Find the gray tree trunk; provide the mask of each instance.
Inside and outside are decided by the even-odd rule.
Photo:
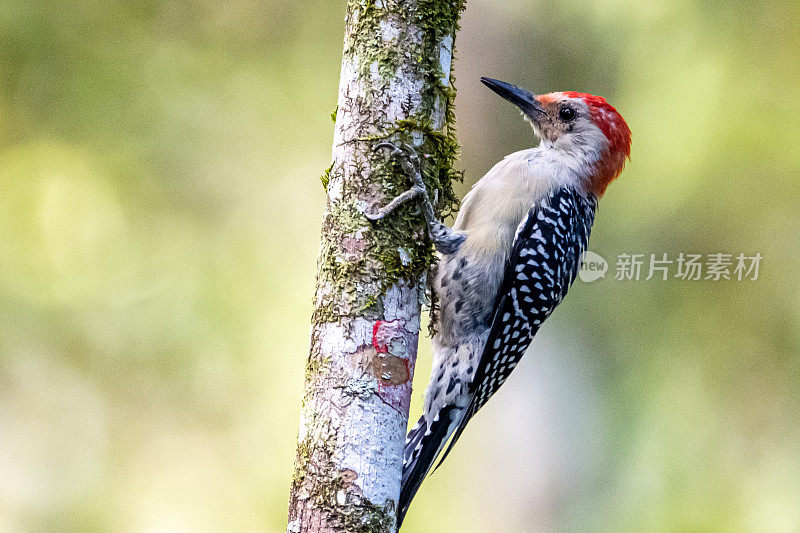
[[[450,180],[457,176],[452,169],[457,147],[452,126],[453,89],[451,75],[453,44],[464,0],[350,0],[347,5],[345,37],[333,150],[333,163],[322,179],[329,195],[324,220],[297,454],[289,505],[288,532],[394,531],[413,373],[420,325],[420,303],[424,296],[424,278],[435,257],[418,206],[411,202],[374,224],[364,217],[412,185],[397,163],[373,146],[385,140],[413,145],[423,162],[423,177],[441,217],[456,207]]]

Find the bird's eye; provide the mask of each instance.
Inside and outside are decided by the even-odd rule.
[[[574,119],[576,114],[573,108],[568,106],[564,106],[559,111],[559,117],[564,121],[570,121]]]

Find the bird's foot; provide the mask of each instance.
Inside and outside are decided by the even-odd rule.
[[[439,252],[445,255],[454,254],[467,237],[466,233],[455,230],[446,226],[436,218],[435,211],[421,175],[418,155],[414,149],[402,142],[398,145],[388,142],[383,142],[375,146],[375,149],[390,149],[390,155],[396,157],[402,168],[413,183],[412,187],[395,198],[385,206],[372,213],[365,213],[366,217],[373,222],[382,219],[401,205],[413,199],[419,199],[431,239]]]

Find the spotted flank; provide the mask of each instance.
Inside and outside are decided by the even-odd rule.
[[[581,258],[586,249],[597,203],[569,190],[560,190],[549,199],[545,199],[539,208],[531,211],[519,229],[509,263],[516,267],[507,269],[499,293],[501,297],[496,305],[491,331],[478,368],[476,377],[470,386],[475,398],[470,407],[471,413],[477,412],[504,382],[528,347],[539,327],[566,295],[580,268]]]
[[[475,376],[469,387],[471,400],[440,462],[447,456],[468,422],[505,381],[516,366],[543,322],[563,299],[580,269],[582,257],[587,247],[597,203],[593,196],[584,196],[569,188],[555,190],[530,211],[518,228],[494,309],[492,324]]]

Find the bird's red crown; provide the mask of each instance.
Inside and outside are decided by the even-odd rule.
[[[562,94],[570,98],[580,98],[588,105],[593,123],[599,128],[609,141],[608,152],[597,164],[596,173],[592,180],[593,189],[598,196],[602,196],[608,184],[616,178],[622,171],[626,160],[630,158],[631,142],[631,132],[626,122],[616,109],[612,106],[602,97],[586,93],[567,91]]]

